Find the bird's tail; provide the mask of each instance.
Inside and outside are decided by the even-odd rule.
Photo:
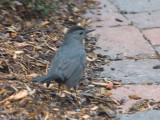
[[[38,82],[45,83],[49,84],[51,80],[57,80],[55,79],[59,78],[63,80],[64,79],[60,76],[56,74],[52,73],[53,74],[48,74],[44,76],[37,78],[33,79],[32,82]]]

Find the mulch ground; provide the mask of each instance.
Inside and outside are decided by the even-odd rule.
[[[88,64],[87,65],[84,78],[80,84],[76,92],[72,89],[68,90],[62,87],[59,90],[57,83],[53,82],[48,88],[45,84],[37,83],[32,83],[30,79],[46,74],[49,67],[51,61],[56,51],[61,45],[64,35],[70,26],[77,24],[85,27],[92,21],[89,19],[84,19],[81,14],[85,11],[76,6],[70,7],[73,9],[67,10],[67,5],[65,4],[58,10],[55,11],[47,16],[43,15],[37,11],[34,11],[29,9],[27,10],[23,8],[17,8],[17,11],[12,10],[7,6],[0,3],[0,73],[0,119],[9,120],[24,120],[28,119],[31,120],[35,119],[40,120],[67,119],[65,120],[76,119],[90,119],[94,120],[99,119],[103,120],[109,119],[113,119],[116,114],[116,105],[120,104],[119,102],[109,97],[110,94],[109,89],[120,86],[120,83],[117,81],[113,82],[109,81],[102,77],[98,73],[104,70],[100,66],[104,64],[108,61],[107,57],[100,54],[96,54],[93,50],[98,49],[96,45],[96,36],[89,36],[84,40],[84,44],[86,48]],[[84,9],[88,9],[87,7]]]

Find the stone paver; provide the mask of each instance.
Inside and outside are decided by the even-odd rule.
[[[129,109],[132,105],[133,104],[140,100],[146,99],[152,101],[156,102],[160,101],[160,94],[156,94],[159,93],[160,89],[160,85],[125,85],[121,87],[118,87],[120,88],[110,90],[111,94],[112,93],[111,97],[117,100],[122,100],[122,98],[125,102],[121,105],[117,107],[120,108],[124,111],[128,111]],[[129,98],[129,95],[134,95],[134,94],[141,98],[142,99],[136,100]]]
[[[143,33],[147,39],[149,39],[152,45],[156,46],[160,46],[160,28],[153,28],[155,29],[151,29],[143,30]]]
[[[125,17],[118,13],[114,12],[106,12],[104,13],[102,14],[104,15],[98,15],[98,17],[95,17],[90,15],[90,17],[88,14],[88,18],[95,18],[92,20],[96,19],[94,22],[89,25],[92,25],[94,27],[98,26],[109,27],[113,27],[125,25],[129,25],[131,22],[125,18]]]
[[[107,0],[103,1],[105,0],[98,0],[98,2],[100,2],[99,8],[101,8],[99,9],[94,9],[96,10],[92,9],[87,11],[85,15],[84,13],[84,17],[88,18],[92,18],[92,21],[98,21],[101,19],[99,17],[103,16],[101,14],[101,13],[105,13],[108,12],[106,13],[111,12],[116,12],[119,10],[112,4],[111,3],[111,2]],[[102,8],[106,8],[105,9],[101,9]]]
[[[157,52],[159,55],[160,57],[160,46],[156,46],[155,48]]]
[[[125,16],[131,21],[132,21],[135,26],[141,29],[148,28],[160,27],[160,11],[155,11],[157,12],[147,12],[135,14],[126,14]]]
[[[101,28],[95,31],[100,34],[99,41],[98,39],[97,45],[101,47],[105,52],[103,52],[103,54],[108,55],[112,58],[110,59],[115,59],[118,57],[119,59],[123,59],[125,57],[130,57],[139,59],[142,58],[148,58],[155,57],[155,52],[149,43],[144,39],[142,34],[134,27],[128,26],[123,26],[119,27],[105,28]]]
[[[93,22],[91,24],[92,27],[101,26],[96,28],[95,34],[100,34],[100,37],[97,43],[98,46],[102,48],[102,50],[97,50],[98,53],[102,53],[111,57],[111,59],[122,59],[125,57],[130,57],[138,59],[141,58],[151,58],[156,57],[155,54],[155,52],[151,45],[144,39],[142,34],[141,33],[137,28],[131,26],[127,26],[130,24],[130,21],[125,18],[124,16],[117,12],[117,14],[114,10],[114,12],[104,12],[105,10],[107,11],[108,8],[104,7],[103,2],[101,5],[102,9],[98,9],[100,10],[94,12],[94,14],[90,13],[88,13],[84,16],[87,18],[92,18]],[[102,14],[97,14],[100,13]]]
[[[110,92],[112,93],[111,97],[117,100],[125,99],[125,103],[118,107],[123,108],[120,110],[128,110],[130,106],[138,100],[133,100],[127,96],[135,94],[143,99],[147,99],[156,101],[160,101],[160,95],[159,93],[160,89],[160,85],[155,85],[160,82],[160,69],[154,66],[160,66],[160,62],[157,57],[156,52],[160,53],[160,27],[160,9],[160,0],[101,0],[97,0],[103,3],[99,6],[103,9],[101,9],[90,11],[85,15],[87,18],[91,18],[93,21],[91,24],[92,28],[96,27],[96,31],[92,33],[100,35],[96,45],[102,48],[96,51],[101,54],[110,56],[111,61],[104,66],[104,70],[101,75],[110,80],[122,80],[123,86],[116,89],[112,89]],[[118,115],[117,120],[119,116],[121,120],[159,120],[160,116],[160,111],[155,111],[151,110],[151,111],[140,112],[135,114],[129,115]],[[127,85],[132,83],[137,85]],[[150,83],[153,85],[144,85]],[[126,14],[120,14],[124,12]]]
[[[160,5],[159,7],[160,3],[160,0],[110,0],[117,5],[121,11],[132,12],[140,12],[149,11],[153,11],[160,10]]]
[[[145,37],[149,40],[154,47],[158,54],[160,55],[160,28],[156,28],[152,29],[149,29],[143,30],[143,33]]]
[[[160,113],[159,115],[160,111],[158,110],[152,110],[148,111],[138,112],[134,114],[121,114],[117,115],[117,119],[115,120],[159,120],[160,118]]]
[[[99,26],[100,27],[113,27],[125,25],[129,25],[131,22],[125,18],[125,17],[118,13],[114,12],[106,12],[102,14],[104,15],[99,14],[99,15],[96,16],[98,17],[94,17],[96,13],[97,14],[100,12],[95,12],[94,14],[90,13],[91,14],[87,14],[86,18],[92,18],[92,22],[93,21],[90,25],[93,27]]]
[[[155,59],[142,59],[140,60],[136,60],[138,61],[132,60],[114,61],[112,61],[107,65],[104,66],[104,72],[101,73],[108,79],[111,80],[122,80],[122,83],[125,84],[135,83],[136,84],[153,83],[160,83],[160,69],[153,69],[154,66],[159,65],[160,65],[160,61]]]
[[[109,0],[98,0],[101,4],[98,6],[101,8],[106,8],[104,9],[99,9],[100,11],[105,12],[113,12],[117,11],[118,13],[118,10],[116,6],[112,4]]]

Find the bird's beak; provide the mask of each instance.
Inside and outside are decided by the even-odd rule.
[[[97,29],[86,29],[85,32],[88,33],[96,30]]]

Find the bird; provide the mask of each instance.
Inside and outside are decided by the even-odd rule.
[[[37,82],[46,83],[48,87],[49,86],[51,81],[55,81],[59,84],[59,88],[62,84],[65,84],[69,90],[72,86],[75,90],[77,85],[83,77],[85,68],[87,63],[86,56],[85,48],[83,45],[83,40],[86,36],[89,33],[95,30],[96,29],[86,29],[82,27],[75,25],[71,27],[64,36],[64,40],[60,48],[59,48],[54,56],[47,74],[41,77],[36,78],[31,81],[33,82]]]

